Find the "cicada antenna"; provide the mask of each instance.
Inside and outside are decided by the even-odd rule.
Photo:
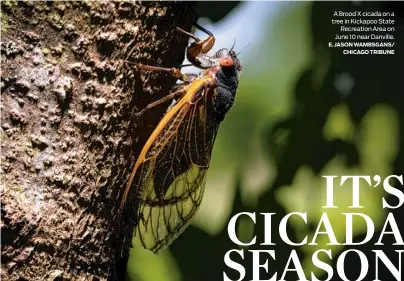
[[[240,50],[236,55],[239,56],[239,54],[241,54],[246,48],[250,46],[252,42],[250,42]]]
[[[234,49],[236,41],[236,39],[234,39],[234,42],[229,52],[230,52]]]

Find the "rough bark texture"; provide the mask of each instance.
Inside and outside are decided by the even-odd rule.
[[[127,257],[134,220],[122,228],[117,221],[117,211],[125,182],[140,149],[163,112],[164,108],[158,108],[141,120],[134,118],[134,114],[150,102],[166,95],[175,81],[167,75],[139,72],[127,61],[166,66],[179,65],[182,61],[188,38],[175,30],[176,25],[189,31],[193,20],[192,3],[154,2],[100,2],[96,1],[48,2],[20,2],[2,1],[1,76],[1,163],[2,173],[1,188],[2,280],[95,280],[116,279],[126,267],[116,268],[117,256]]]

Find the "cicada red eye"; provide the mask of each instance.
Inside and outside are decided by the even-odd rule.
[[[223,67],[233,67],[234,65],[233,59],[229,58],[224,58],[220,59],[220,66]]]

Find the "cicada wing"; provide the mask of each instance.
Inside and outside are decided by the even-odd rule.
[[[160,202],[156,200],[157,196],[149,194],[148,198],[142,204],[139,214],[139,220],[136,233],[145,249],[149,249],[155,253],[165,248],[181,234],[190,223],[197,211],[201,203],[205,187],[206,172],[206,168],[201,168],[192,164],[192,167],[185,173],[177,177],[168,190],[167,198],[176,199],[171,202]]]
[[[178,235],[182,233],[189,224],[200,206],[205,188],[206,175],[210,160],[213,145],[219,124],[212,117],[212,96],[208,94],[209,88],[203,88],[194,95],[175,112],[149,149],[144,160],[138,167],[133,183],[137,186],[139,199],[141,203],[138,209],[138,222],[136,233],[145,248],[156,252],[168,246]]]

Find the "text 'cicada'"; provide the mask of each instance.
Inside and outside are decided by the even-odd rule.
[[[234,102],[241,69],[241,64],[233,49],[221,49],[212,56],[206,54],[213,47],[215,39],[212,33],[195,23],[196,27],[209,35],[205,40],[201,40],[195,36],[179,28],[177,29],[194,39],[187,50],[187,58],[195,66],[203,70],[199,75],[186,75],[176,68],[165,68],[137,64],[138,68],[147,70],[168,72],[182,82],[181,86],[177,87],[168,95],[161,100],[148,105],[144,110],[148,109],[159,103],[170,100],[175,100],[148,139],[137,159],[127,183],[120,206],[121,213],[128,199],[141,200],[137,211],[138,217],[138,223],[135,233],[140,239],[144,247],[155,253],[169,245],[188,226],[201,203],[205,187],[206,175],[209,165],[212,149],[219,125]]]

